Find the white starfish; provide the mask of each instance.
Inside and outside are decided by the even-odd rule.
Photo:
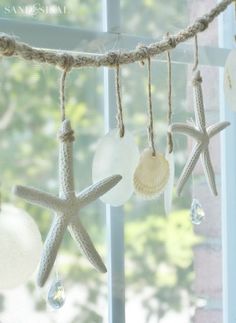
[[[89,187],[77,195],[74,191],[73,160],[73,146],[72,142],[74,138],[69,120],[64,120],[59,133],[60,142],[59,149],[59,197],[54,196],[36,189],[20,186],[14,187],[14,194],[22,198],[31,203],[55,211],[55,216],[52,225],[46,239],[44,246],[38,273],[38,283],[40,287],[44,285],[53,267],[57,254],[59,248],[66,230],[68,228],[72,236],[77,243],[81,251],[98,271],[102,272],[106,272],[106,268],[103,262],[95,248],[88,234],[82,224],[78,216],[80,209],[92,202],[108,191],[118,183],[123,178],[119,175],[114,175],[100,181]]]
[[[215,176],[210,157],[209,148],[210,139],[231,124],[225,121],[206,127],[204,107],[202,91],[201,85],[202,79],[199,71],[197,71],[194,76],[193,81],[194,107],[195,117],[196,121],[196,125],[193,125],[181,123],[175,123],[170,126],[170,131],[184,134],[188,135],[197,141],[194,147],[178,181],[177,186],[177,193],[179,196],[185,184],[192,172],[200,156],[201,156],[201,160],[208,183],[209,186],[213,195],[217,195],[217,190],[215,180]]]

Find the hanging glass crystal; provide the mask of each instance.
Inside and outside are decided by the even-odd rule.
[[[201,224],[201,223],[205,217],[205,213],[203,209],[201,204],[200,203],[197,199],[193,199],[192,201],[191,208],[191,220],[193,224],[197,225]]]
[[[64,305],[65,301],[65,292],[64,287],[60,279],[56,278],[57,279],[54,279],[48,293],[48,302],[51,307],[55,309],[59,309]]]

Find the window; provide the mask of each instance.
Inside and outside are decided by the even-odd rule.
[[[199,36],[200,57],[207,122],[211,124],[220,118],[232,121],[231,129],[222,136],[221,156],[218,148],[220,143],[219,138],[212,143],[211,150],[217,175],[217,187],[223,187],[219,198],[210,197],[200,164],[196,169],[181,198],[174,197],[172,214],[168,217],[164,215],[163,198],[152,201],[141,201],[135,196],[121,208],[111,208],[98,201],[81,212],[81,218],[106,262],[109,270],[108,275],[101,275],[92,270],[77,249],[70,236],[66,234],[53,274],[58,272],[65,286],[66,302],[62,310],[54,311],[46,304],[48,285],[42,289],[35,287],[34,277],[24,286],[0,294],[0,323],[42,323],[74,323],[79,321],[83,323],[124,323],[126,310],[126,322],[147,323],[186,323],[195,322],[234,323],[235,313],[233,298],[236,289],[232,280],[236,263],[233,253],[234,242],[234,178],[230,172],[234,167],[236,156],[226,143],[233,142],[236,117],[224,107],[222,88],[222,68],[233,38],[233,11],[230,7],[218,22],[212,24],[207,31]],[[119,0],[54,2],[50,0],[37,2],[12,1],[11,6],[2,0],[0,8],[0,27],[1,31],[19,36],[21,40],[38,47],[101,53],[108,50],[131,49],[139,43],[149,43],[162,36],[166,31],[175,32],[182,28],[215,5],[213,0],[202,1],[170,0],[167,6],[165,1],[139,0],[133,5],[133,1]],[[58,79],[60,72],[53,67],[29,63],[16,58],[4,59],[0,60],[2,72],[0,76],[1,92],[0,102],[2,121],[0,125],[1,170],[3,201],[27,210],[37,223],[44,239],[48,231],[52,215],[48,211],[32,206],[10,195],[11,187],[16,184],[31,185],[56,194],[58,189],[57,182],[57,162],[58,146],[56,135],[60,120],[58,93]],[[115,102],[114,71],[107,69],[88,69],[72,70],[67,81],[66,110],[76,134],[75,151],[76,190],[81,190],[91,184],[91,164],[97,141],[108,129],[115,126]],[[147,69],[136,64],[122,67],[122,93],[126,128],[134,133],[141,151],[147,145],[146,124],[147,96]],[[174,121],[184,121],[193,117],[191,85],[192,41],[180,46],[172,52],[173,78],[173,99]],[[164,153],[166,142],[167,82],[167,70],[165,55],[161,55],[152,62],[152,85],[157,147]],[[182,136],[175,135],[176,177],[180,174],[192,143]],[[206,213],[206,220],[200,226],[192,227],[189,214],[192,197],[199,199]],[[222,263],[224,270],[224,293],[222,287]]]

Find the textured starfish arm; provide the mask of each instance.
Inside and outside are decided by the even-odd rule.
[[[96,250],[89,236],[78,217],[73,217],[71,220],[69,227],[69,230],[73,238],[79,247],[81,251],[86,257],[89,261],[98,271],[103,273],[107,272],[107,270],[100,256]]]
[[[97,199],[104,194],[114,187],[122,178],[122,176],[120,175],[114,175],[101,180],[87,188],[83,191],[77,196],[78,204],[79,208],[83,207]]]
[[[230,125],[230,122],[224,121],[225,122],[220,122],[211,126],[208,127],[207,130],[209,137],[211,138],[223,130]]]
[[[199,143],[195,145],[185,166],[178,181],[177,186],[177,194],[180,195],[184,186],[192,172],[198,160],[202,150],[202,147],[200,143]]]
[[[53,266],[61,243],[66,229],[68,224],[64,217],[60,216],[55,216],[52,225],[45,241],[39,268],[37,281],[39,286],[42,287],[45,283],[48,278]]]
[[[57,212],[62,211],[63,207],[63,200],[50,194],[44,192],[40,190],[34,188],[21,186],[15,186],[13,189],[13,193],[17,196],[22,198],[32,204],[43,207]]]
[[[190,125],[183,123],[175,123],[169,126],[171,127],[169,128],[171,132],[175,132],[190,136],[198,141],[202,140],[201,139],[201,133],[194,127]]]
[[[201,157],[202,162],[205,175],[207,179],[208,184],[213,195],[217,196],[217,191],[215,179],[215,176],[213,168],[210,157],[209,150],[207,149],[203,151]]]

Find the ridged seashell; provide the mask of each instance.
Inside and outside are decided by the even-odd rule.
[[[164,190],[169,178],[169,166],[167,161],[164,156],[160,153],[156,151],[156,156],[152,156],[152,150],[147,147],[142,153],[140,157],[139,163],[134,173],[133,182],[135,191],[137,195],[145,199],[153,199],[159,196]]]

